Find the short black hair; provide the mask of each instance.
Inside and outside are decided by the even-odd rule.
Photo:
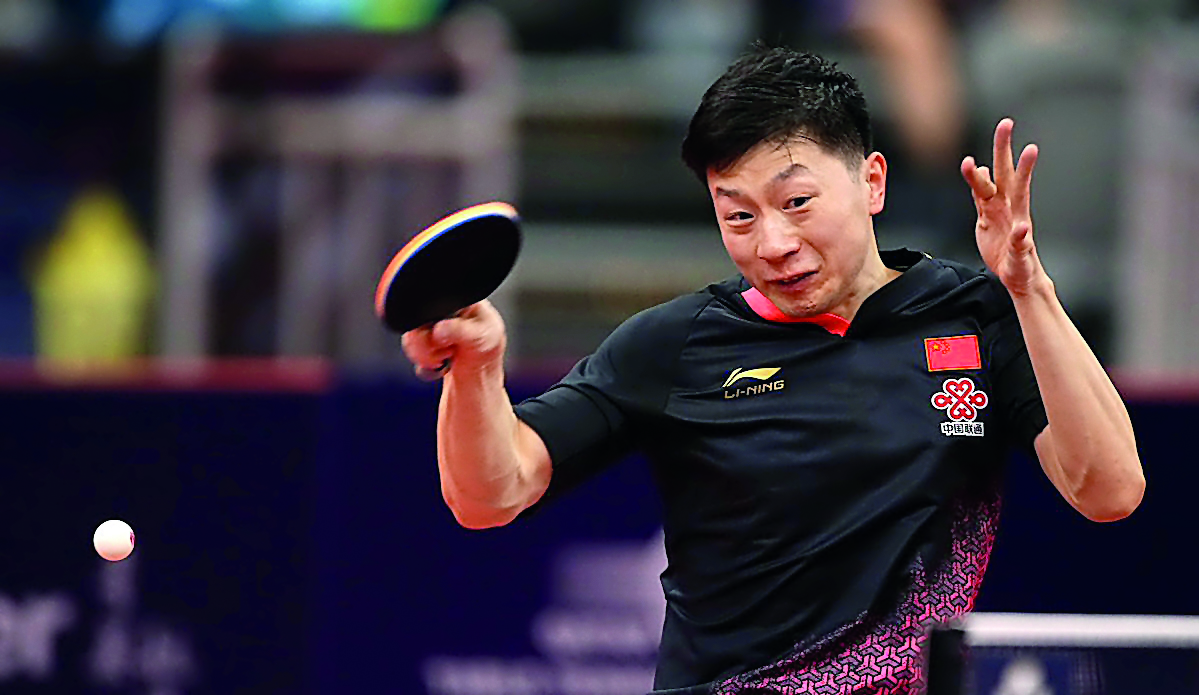
[[[796,136],[804,136],[829,151],[844,157],[867,156],[873,147],[868,106],[855,78],[820,56],[783,47],[769,47],[758,43],[729,66],[705,93],[690,123],[682,147],[682,159],[704,184],[709,169],[725,170],[760,142],[775,142],[781,145]]]

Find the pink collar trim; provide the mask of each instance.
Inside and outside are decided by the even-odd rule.
[[[756,288],[752,288],[742,293],[742,296],[753,311],[762,318],[769,321],[785,323],[813,323],[820,326],[830,333],[843,337],[851,323],[843,317],[830,313],[826,313],[811,317],[792,317],[785,314]]]

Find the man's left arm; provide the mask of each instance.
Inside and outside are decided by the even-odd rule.
[[[1106,373],[1058,300],[1051,282],[1046,282],[1042,287],[1013,299],[1049,424],[1035,440],[1034,446],[1042,468],[1065,499],[1084,516],[1095,521],[1115,521],[1127,516],[1140,504],[1145,484],[1133,430],[1125,405]]]
[[[1014,165],[1011,148],[1012,121],[1004,118],[995,131],[994,181],[986,167],[977,167],[969,156],[962,164],[962,172],[970,186],[979,213],[975,236],[983,259],[1011,294],[1049,424],[1035,440],[1035,451],[1046,474],[1065,499],[1084,516],[1095,521],[1112,521],[1127,517],[1140,503],[1146,486],[1133,431],[1125,405],[1108,376],[1058,300],[1053,283],[1040,263],[1033,241],[1029,201],[1031,176],[1038,154],[1035,144],[1026,147]]]

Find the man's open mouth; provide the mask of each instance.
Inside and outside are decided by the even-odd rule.
[[[811,276],[815,275],[816,271],[808,271],[772,281],[775,284],[785,287],[793,287],[798,285]]]

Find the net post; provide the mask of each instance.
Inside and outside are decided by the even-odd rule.
[[[937,624],[930,628],[926,645],[927,695],[964,695],[965,632],[960,625],[953,624]]]

